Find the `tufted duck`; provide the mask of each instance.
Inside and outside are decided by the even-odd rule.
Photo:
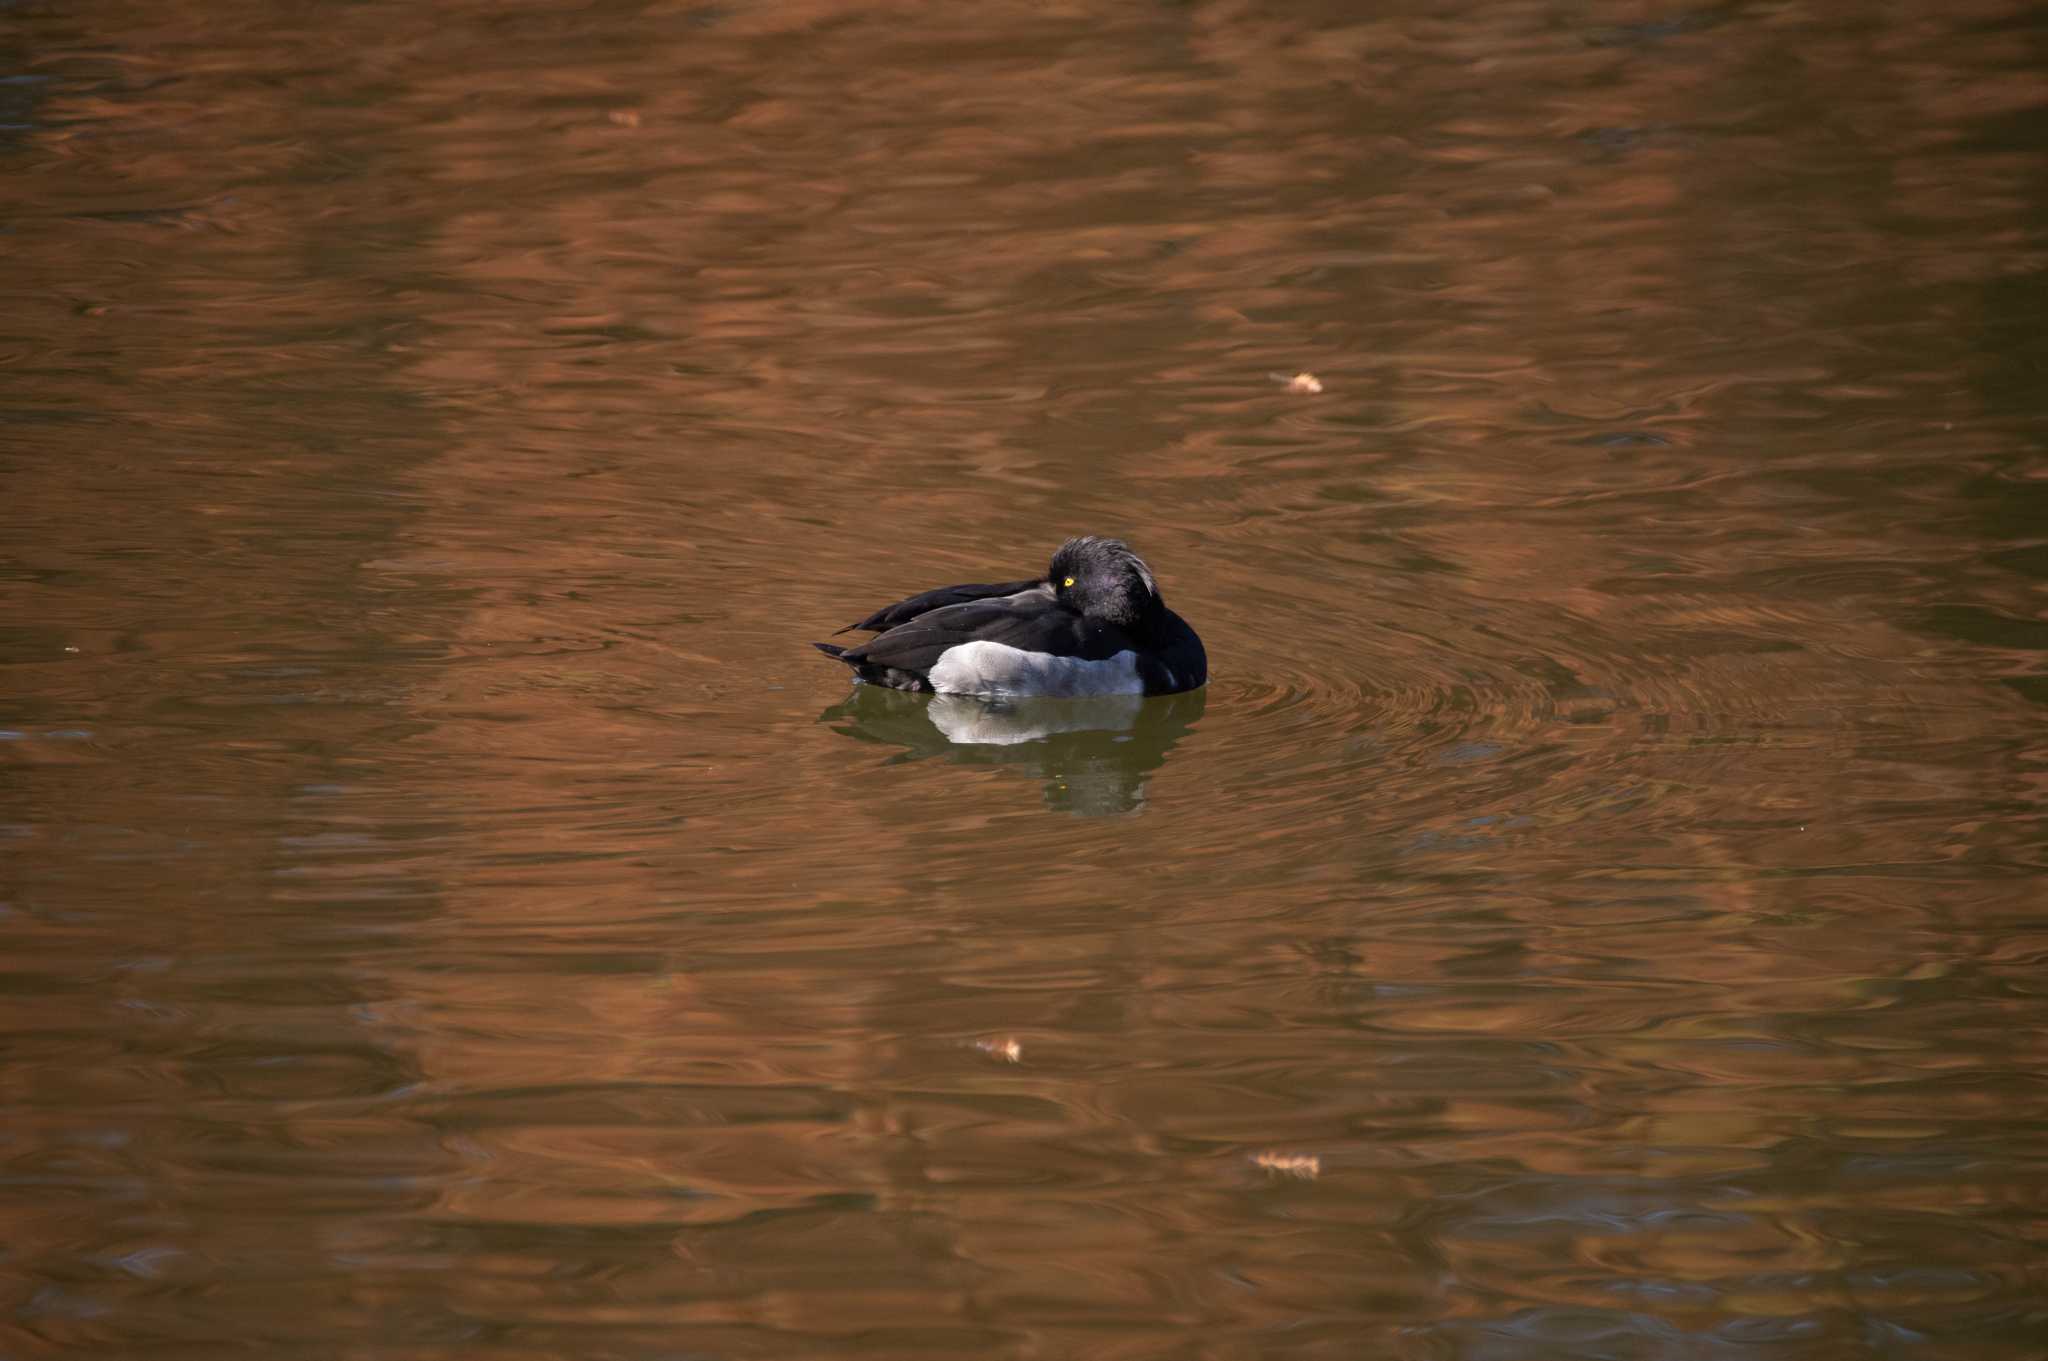
[[[1069,697],[1123,694],[1167,694],[1199,688],[1207,680],[1205,651],[1195,631],[1164,604],[1148,566],[1120,540],[1090,536],[1070,539],[1058,549],[1044,578],[936,588],[881,609],[849,628],[880,634],[855,648],[817,642],[816,648],[852,667],[860,680],[905,690],[1004,697]]]

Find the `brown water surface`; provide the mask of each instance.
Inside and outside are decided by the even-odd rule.
[[[1848,5],[1041,3],[26,3],[0,13],[0,1032],[0,1356],[509,1358],[2035,1358],[2048,1354],[2048,420],[2048,33],[2018,0]],[[861,690],[807,643],[912,589],[1033,572],[1073,532],[1126,534],[1209,645],[1214,683],[1176,700],[1010,711]]]

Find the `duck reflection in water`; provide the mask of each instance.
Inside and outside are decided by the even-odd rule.
[[[873,685],[856,685],[846,699],[822,712],[819,720],[856,739],[905,748],[896,761],[939,756],[962,764],[1011,766],[1043,780],[1047,807],[1083,816],[1130,814],[1142,809],[1147,778],[1200,717],[1206,704],[1206,690],[1151,697],[1130,694],[1071,699],[995,699],[966,695],[924,695]]]

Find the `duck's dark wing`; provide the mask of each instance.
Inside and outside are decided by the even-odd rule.
[[[1050,600],[1050,587],[1040,578],[1003,583],[963,584],[936,588],[881,608],[858,622],[838,631],[886,631],[934,610],[958,604],[1012,595],[1042,587]]]
[[[875,667],[924,675],[949,648],[973,641],[989,641],[1032,652],[1047,653],[1091,661],[1104,660],[1132,647],[1131,639],[1119,629],[1090,622],[1059,603],[1048,590],[1044,593],[1011,593],[1001,598],[949,605],[923,612],[861,645],[833,654],[856,668]]]

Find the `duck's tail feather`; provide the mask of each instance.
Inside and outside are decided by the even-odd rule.
[[[821,642],[814,642],[813,646],[828,656],[838,659],[843,659],[843,654],[848,650],[843,647],[829,643]]]

